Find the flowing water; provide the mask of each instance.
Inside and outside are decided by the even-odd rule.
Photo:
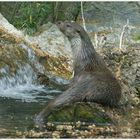
[[[28,130],[34,123],[33,124],[33,119],[36,113],[37,113],[42,109],[44,105],[46,105],[48,101],[61,92],[61,91],[44,86],[37,83],[37,77],[32,67],[33,64],[38,72],[43,72],[44,70],[43,66],[40,65],[37,61],[35,56],[33,52],[25,46],[21,44],[21,48],[22,47],[28,51],[29,63],[25,64],[24,66],[20,66],[20,63],[19,65],[20,67],[14,76],[8,76],[8,72],[8,68],[1,68],[0,71],[1,73],[6,75],[7,73],[7,76],[4,77],[0,79],[0,137],[6,137],[11,135],[15,133],[17,130],[24,131]]]

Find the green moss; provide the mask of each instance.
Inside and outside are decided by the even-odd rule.
[[[73,108],[71,108],[70,106],[62,109],[60,110],[62,111],[55,111],[47,118],[47,122],[48,121],[54,122],[52,121],[59,122],[69,122],[73,121],[73,115],[74,111],[73,113]]]
[[[89,122],[102,124],[105,123],[110,123],[112,122],[110,118],[109,118],[105,112],[101,111],[101,109],[95,107],[95,108],[92,107],[83,103],[79,103],[77,104],[76,102],[76,104],[65,107],[53,112],[47,119],[48,122],[75,122],[73,121]]]
[[[79,107],[78,111],[79,109],[78,115],[78,119],[80,119],[82,121],[100,123],[104,123],[109,121],[110,122],[111,121],[109,117],[107,117],[107,115],[98,108],[94,107],[96,108],[94,108],[88,105],[82,105],[84,104],[80,105],[79,103]]]
[[[17,45],[9,45],[7,46],[2,47],[4,48],[0,48],[0,68],[3,68],[7,67],[9,72],[6,74],[10,75],[14,74],[20,67],[20,66],[25,64],[28,63],[28,54],[26,50],[22,48]],[[6,76],[5,74],[1,73],[0,72],[0,77]]]

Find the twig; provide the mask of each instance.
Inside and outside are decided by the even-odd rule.
[[[104,46],[106,42],[106,38],[105,34],[103,35],[102,35],[99,42],[99,46],[102,47]]]
[[[98,38],[96,32],[94,37],[95,43],[95,47],[99,46],[98,45]]]
[[[119,48],[121,51],[122,47],[123,39],[126,27],[127,28],[129,24],[129,19],[127,19],[127,23],[124,25],[120,36],[120,41]]]
[[[83,24],[84,29],[87,31],[85,23],[84,13],[83,8],[83,2],[81,0],[81,12],[82,16]]]

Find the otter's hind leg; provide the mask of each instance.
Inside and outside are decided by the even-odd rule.
[[[38,129],[43,129],[45,125],[44,124],[44,118],[49,116],[52,111],[60,107],[61,107],[77,102],[81,99],[77,98],[75,98],[75,94],[77,94],[73,91],[75,91],[74,89],[71,89],[67,90],[67,91],[60,95],[55,99],[50,102],[38,115],[36,115],[34,120],[36,125],[40,128]]]

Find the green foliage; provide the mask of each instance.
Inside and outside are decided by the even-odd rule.
[[[37,28],[40,24],[44,23],[45,19],[47,19],[50,14],[51,14],[53,9],[52,8],[52,4],[48,2],[44,3],[43,1],[42,3],[36,2],[29,3],[25,2],[26,3],[22,3],[20,7],[15,14],[11,22],[12,22],[13,25],[21,29],[26,29],[27,33],[31,34],[32,33],[37,30]]]
[[[134,37],[134,40],[136,41],[140,40],[140,33],[138,34]]]
[[[48,22],[54,22],[60,20],[76,20],[80,11],[80,3],[78,2],[59,2],[55,1],[57,2],[5,2],[1,3],[0,7],[0,11],[7,20],[17,28],[21,29],[26,31],[26,33],[31,34],[38,30],[37,29],[37,28],[42,25]]]

